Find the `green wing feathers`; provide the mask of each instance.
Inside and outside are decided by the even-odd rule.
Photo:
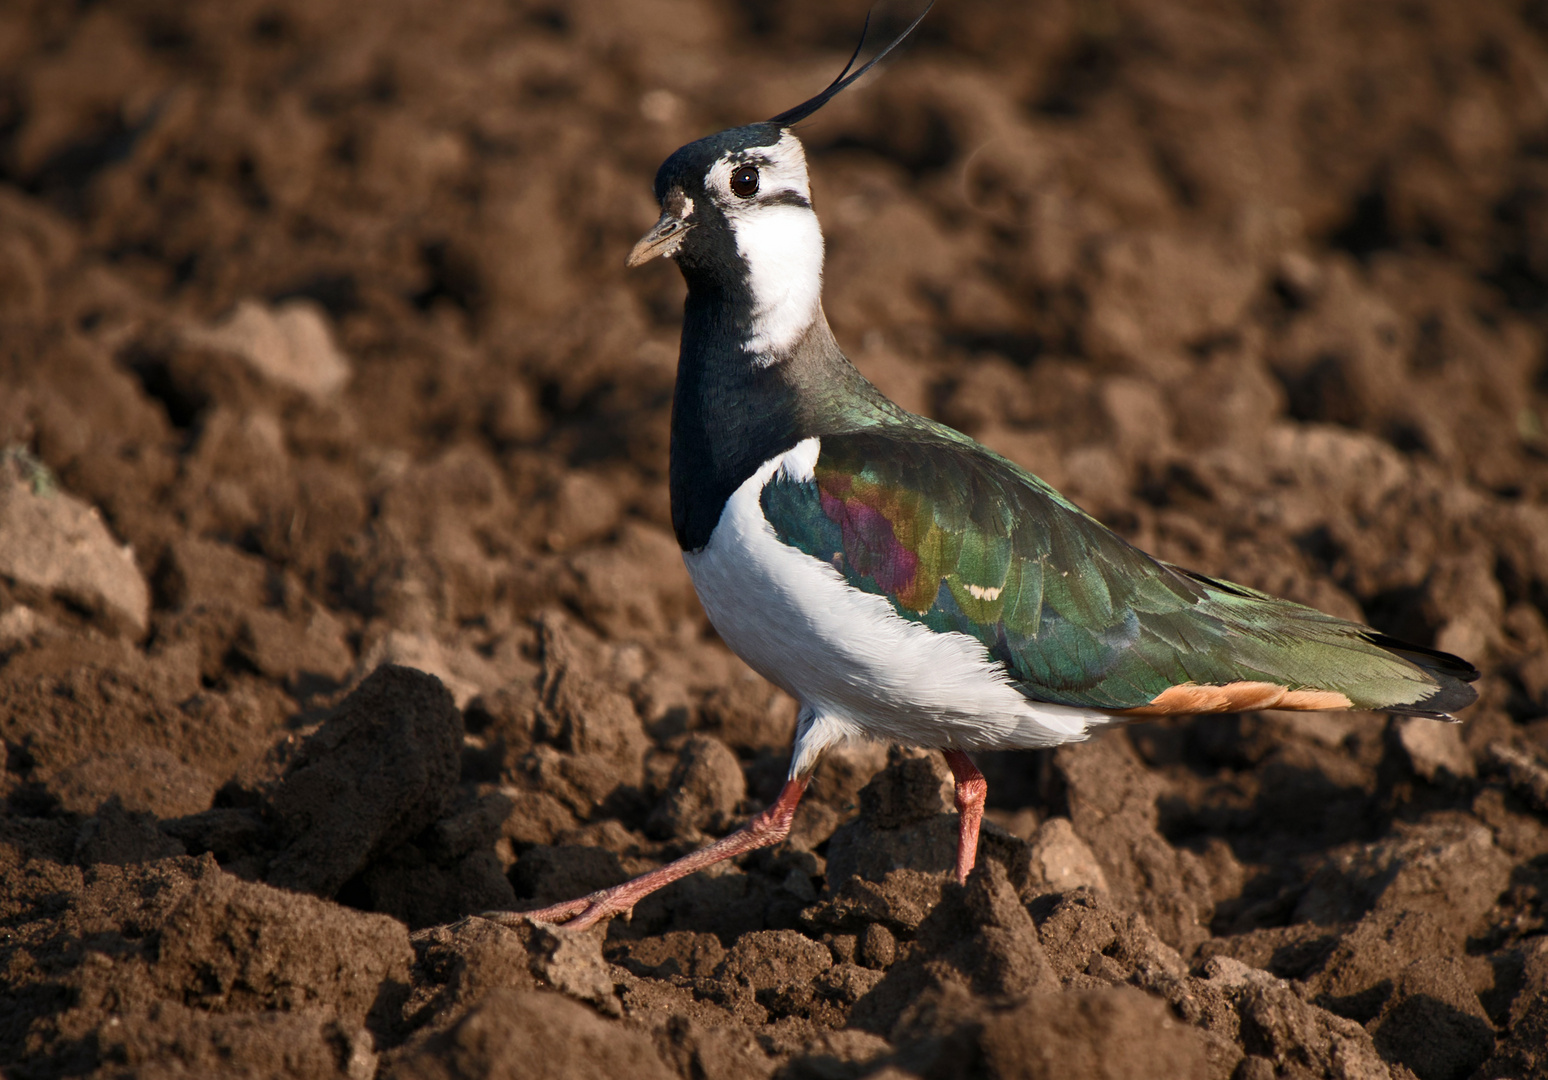
[[[1154,560],[1095,521],[1030,473],[966,440],[931,428],[888,434],[871,431],[823,437],[813,480],[802,483],[780,474],[763,489],[762,509],[781,541],[833,565],[857,589],[887,597],[899,615],[941,632],[958,631],[979,639],[1023,692],[1039,701],[1120,711],[1209,711],[1264,707],[1355,707],[1443,718],[1477,697],[1466,683],[1478,675],[1464,660],[1387,638],[1372,629],[1234,584],[1220,582]]]

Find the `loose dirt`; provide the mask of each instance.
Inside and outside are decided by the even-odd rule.
[[[664,470],[682,284],[669,264],[626,274],[622,257],[653,219],[653,170],[681,142],[784,109],[824,85],[849,53],[863,2],[264,0],[12,0],[0,15],[0,1065],[7,1076],[918,1078],[927,1077],[1548,1077],[1548,20],[1540,3],[943,0],[899,59],[803,126],[828,245],[826,309],[842,344],[882,389],[1028,465],[1144,549],[1474,659],[1482,698],[1457,726],[1371,715],[1257,714],[1136,724],[1057,751],[986,756],[991,818],[971,881],[949,880],[955,825],[944,766],[930,755],[859,745],[829,755],[785,845],[674,884],[607,929],[572,938],[472,918],[604,887],[723,834],[778,792],[795,709],[720,645],[693,598],[670,531]]]

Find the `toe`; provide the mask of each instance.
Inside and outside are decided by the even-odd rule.
[[[564,924],[587,911],[595,904],[596,894],[534,910],[506,913],[516,921],[539,921],[549,923]]]

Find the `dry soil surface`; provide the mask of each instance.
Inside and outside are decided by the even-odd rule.
[[[884,390],[1028,465],[1148,551],[1473,658],[1483,697],[1458,726],[1372,715],[1257,714],[1134,725],[1058,751],[986,757],[992,823],[967,886],[947,878],[955,822],[939,758],[881,746],[851,746],[825,761],[788,844],[670,887],[603,931],[568,937],[474,918],[612,883],[728,831],[778,791],[795,709],[721,646],[693,598],[670,531],[664,470],[682,284],[668,263],[626,274],[622,257],[655,216],[649,185],[658,161],[685,140],[778,112],[822,87],[849,52],[864,3],[679,0],[9,0],[0,12],[0,1060],[5,1076],[933,1078],[937,1077],[1548,1077],[1548,9],[1539,1],[942,0],[899,60],[803,126],[829,246],[827,310],[843,345]]]

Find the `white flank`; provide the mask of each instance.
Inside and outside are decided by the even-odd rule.
[[[817,217],[810,207],[810,187],[804,147],[788,130],[774,146],[760,149],[753,155],[729,155],[712,166],[706,184],[724,211],[735,238],[738,253],[747,264],[754,301],[753,334],[746,345],[765,366],[795,346],[817,315],[821,294],[825,244]],[[756,161],[761,182],[756,196],[743,201],[729,192],[729,179],[743,164]],[[798,195],[809,204],[803,207],[769,200],[781,195]]]
[[[749,665],[798,699],[804,707],[791,767],[792,776],[810,771],[824,747],[856,734],[922,746],[972,750],[1049,746],[1085,738],[1088,726],[1112,719],[1101,711],[1032,702],[1013,688],[978,640],[961,633],[938,633],[898,616],[886,598],[853,590],[834,567],[779,541],[761,509],[761,490],[779,471],[798,481],[811,480],[821,441],[812,437],[766,463],[731,496],[707,545],[699,551],[684,553],[685,563],[706,611],[720,635]]]
[[[973,584],[967,586],[970,595],[979,601],[991,602],[998,598],[1003,590],[1003,586],[986,587]]]

